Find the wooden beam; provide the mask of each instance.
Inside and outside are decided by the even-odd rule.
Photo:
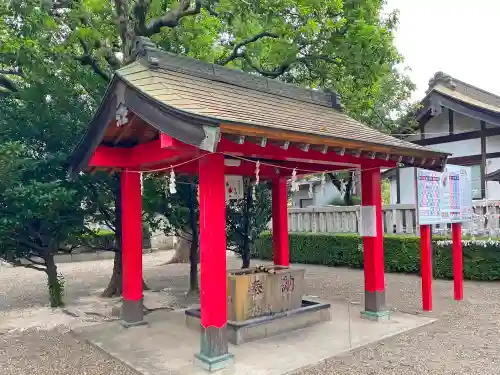
[[[279,176],[283,177],[291,176],[294,168],[296,168],[297,175],[319,174],[324,172],[345,170],[347,166],[325,165],[318,165],[301,162],[285,161],[261,161],[259,175],[261,180],[266,179],[274,178]],[[255,162],[242,160],[239,165],[225,165],[225,175],[238,175],[246,177],[251,177],[255,176]],[[194,161],[182,165],[174,169],[175,173],[194,175],[198,173],[198,163]],[[145,172],[149,171],[162,170],[157,173],[170,173],[170,163],[159,163],[159,164],[148,166],[140,169]]]
[[[496,128],[487,128],[480,130],[476,131],[456,133],[457,134],[443,136],[428,138],[421,140],[411,141],[414,143],[425,146],[430,145],[460,141],[480,138],[484,135],[486,137],[500,135],[500,127]]]
[[[123,139],[124,138],[128,136],[136,129],[135,126],[138,122],[141,119],[132,112],[128,112],[131,117],[127,123],[120,127],[117,127],[119,132],[116,138],[113,143],[114,145],[118,145]]]
[[[290,147],[286,150],[273,144],[269,143],[263,148],[250,142],[246,142],[245,145],[239,145],[224,137],[218,145],[217,151],[231,155],[247,157],[258,157],[262,159],[279,160],[285,161],[287,160],[296,162],[298,161],[310,163],[311,165],[318,164],[335,164],[354,167],[358,166],[371,167],[385,167],[389,168],[397,166],[395,161],[373,160],[363,157],[355,157],[351,155],[345,155],[341,156],[333,152],[329,152],[324,154],[311,148],[307,153],[296,147]]]
[[[454,133],[454,113],[452,109],[448,109],[448,119],[449,131],[449,135],[453,135]]]
[[[400,204],[401,202],[401,188],[400,183],[401,185],[400,176],[400,168],[396,166],[396,204]]]
[[[154,164],[164,161],[174,160],[181,155],[194,155],[194,153],[190,153],[183,150],[165,148],[161,148],[161,140],[144,143],[130,148],[123,148],[102,146],[98,146],[87,166],[92,167],[125,168],[137,167]]]
[[[401,154],[405,156],[413,156],[418,157],[423,155],[436,157],[436,156],[444,154],[439,152],[422,150],[408,148],[361,141],[351,140],[329,136],[323,136],[312,134],[302,133],[285,130],[265,128],[254,126],[237,124],[221,123],[220,128],[222,133],[238,135],[245,135],[260,138],[264,137],[269,139],[287,141],[300,144],[321,145],[327,145],[332,148],[361,149],[368,151],[373,151],[382,153]]]
[[[102,146],[98,146],[95,151],[88,164],[88,167],[125,167],[129,166],[128,162],[130,153],[130,149],[126,148],[122,148]]]
[[[481,165],[480,169],[481,177],[481,197],[483,200],[486,196],[486,157],[487,159],[486,140],[485,132],[486,130],[486,125],[485,121],[481,121],[481,129],[482,133],[481,138]]]

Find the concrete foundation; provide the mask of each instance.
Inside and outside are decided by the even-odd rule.
[[[306,327],[331,320],[330,311],[330,304],[303,300],[300,308],[268,316],[249,319],[244,321],[228,321],[226,328],[227,337],[229,342],[235,345],[239,345],[248,342],[257,340]],[[186,326],[201,332],[200,315],[200,309],[189,309],[185,311],[186,319]]]
[[[326,359],[433,322],[435,319],[396,312],[391,313],[391,320],[379,323],[375,323],[360,317],[361,307],[340,302],[331,302],[332,320],[289,332],[239,345],[229,345],[229,352],[234,355],[234,364],[217,373],[223,375],[279,375],[286,374],[317,363]],[[200,333],[185,326],[185,310],[171,312],[156,311],[144,317],[149,325],[126,329],[114,321],[92,326],[83,327],[73,331],[78,338],[83,339],[104,351],[140,374],[149,375],[205,375],[206,371],[196,365],[195,355],[200,349]]]

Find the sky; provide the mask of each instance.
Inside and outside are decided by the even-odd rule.
[[[417,86],[413,99],[418,100],[422,99],[427,88],[429,79],[438,71],[442,71],[460,80],[496,94],[500,96],[500,0],[387,0],[386,11],[396,9],[400,10],[400,23],[395,42],[399,51],[405,58],[405,65],[411,68],[410,75]]]

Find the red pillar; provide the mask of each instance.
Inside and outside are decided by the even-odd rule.
[[[458,301],[463,300],[463,270],[462,247],[462,227],[461,223],[452,223],[452,249],[453,263],[454,285],[454,299]]]
[[[376,169],[368,169],[361,172],[362,195],[361,218],[361,228],[360,232],[363,237],[364,259],[365,293],[365,310],[362,315],[373,320],[387,319],[388,315],[385,302],[384,261],[382,209],[381,184],[380,169]]]
[[[214,153],[201,158],[199,162],[199,189],[200,223],[199,243],[200,251],[200,270],[201,292],[200,298],[202,331],[201,336],[201,348],[200,353],[196,354],[197,362],[200,366],[210,371],[216,370],[226,366],[232,356],[228,354],[228,344],[226,334],[227,312],[228,308],[227,301],[226,241],[225,181],[224,172],[224,155]]]
[[[289,267],[289,240],[288,233],[287,188],[287,183],[286,178],[277,178],[272,181],[272,225],[273,247],[273,254],[274,264]]]
[[[431,225],[420,225],[421,251],[421,272],[422,294],[422,305],[424,311],[432,311],[432,257],[431,234]]]
[[[122,319],[123,323],[127,326],[141,324],[143,321],[143,311],[142,268],[142,204],[140,174],[136,172],[131,172],[126,170],[121,173],[121,204],[122,226],[122,292],[123,296]]]

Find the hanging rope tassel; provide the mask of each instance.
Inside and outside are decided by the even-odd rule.
[[[321,178],[321,189],[323,197],[325,194],[326,196],[326,178],[325,173],[322,173]]]
[[[297,180],[297,175],[296,168],[294,168],[292,172],[291,179],[291,191],[294,192],[299,191],[299,188]]]
[[[256,199],[256,186],[259,184],[260,180],[260,161],[258,161],[256,162],[255,175],[255,181],[253,186],[252,187],[252,200],[255,201]]]
[[[168,197],[169,195],[169,179],[166,174],[164,177],[164,191],[165,197]]]
[[[141,196],[143,195],[144,191],[143,175],[142,171],[141,173],[140,171],[140,182]]]
[[[176,178],[175,173],[172,167],[170,174],[170,178],[169,187],[170,194],[176,194],[177,190],[176,189]]]

